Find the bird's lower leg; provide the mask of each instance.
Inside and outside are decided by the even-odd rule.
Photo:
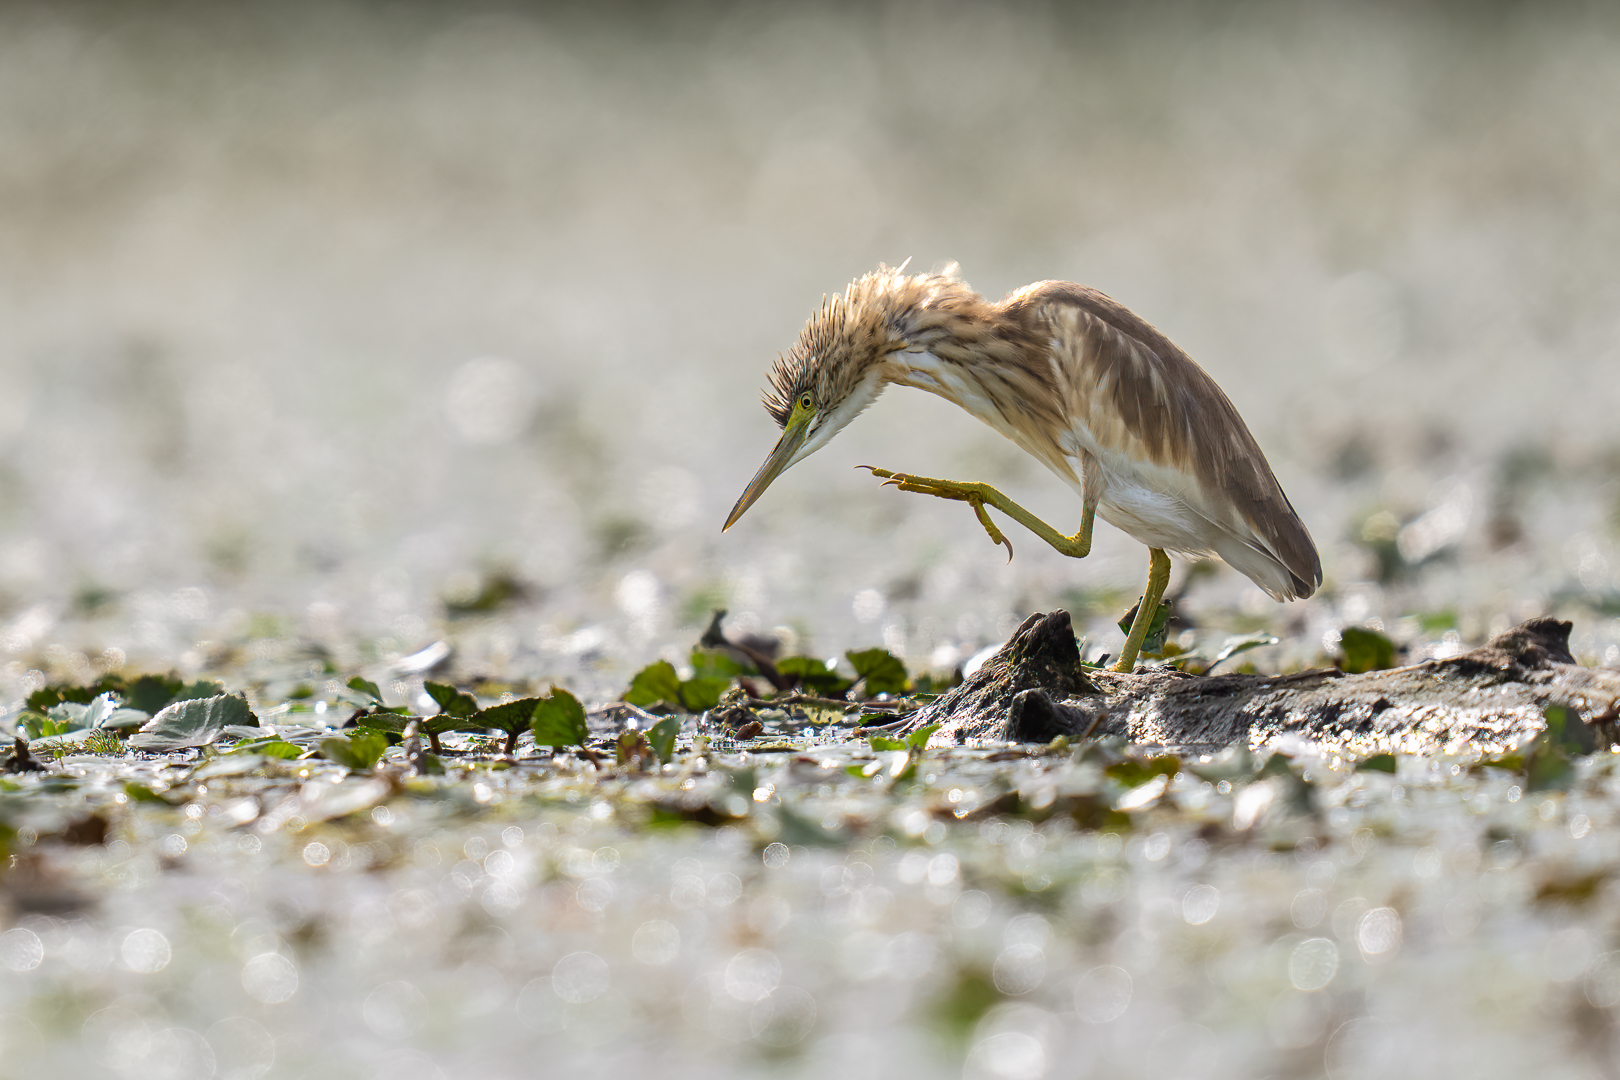
[[[1150,570],[1146,590],[1139,605],[1119,660],[1111,669],[1118,672],[1128,672],[1132,671],[1168,583],[1171,565],[1168,556],[1162,549],[1150,549]]]
[[[1080,531],[1071,536],[1062,533],[988,484],[942,480],[911,475],[863,465],[888,484],[903,490],[968,503],[992,540],[1007,547],[1011,557],[1012,545],[990,519],[984,507],[993,506],[1034,533],[1062,554],[1077,558],[1084,558],[1090,551],[1095,511],[1091,505],[1085,507]]]

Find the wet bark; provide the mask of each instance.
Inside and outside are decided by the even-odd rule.
[[[1137,742],[1210,750],[1239,744],[1257,747],[1293,737],[1364,753],[1391,751],[1500,753],[1543,728],[1546,707],[1561,704],[1577,713],[1594,746],[1614,745],[1620,710],[1620,672],[1577,667],[1568,649],[1571,624],[1547,618],[1531,620],[1458,657],[1353,676],[1331,668],[1284,675],[1191,675],[1163,669],[1124,674],[1082,667],[1067,611],[1032,615],[971,678],[915,715],[915,725],[942,724],[932,742],[950,744],[971,740],[1048,741],[1057,736],[1118,735]]]

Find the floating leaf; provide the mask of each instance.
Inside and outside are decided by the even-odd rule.
[[[1357,766],[1357,771],[1372,771],[1393,774],[1397,772],[1397,761],[1395,755],[1391,753],[1383,753],[1369,756],[1361,761]]]
[[[656,757],[643,734],[638,731],[628,730],[621,733],[615,743],[615,759],[618,766],[639,769]]]
[[[170,703],[189,700],[202,699],[221,695],[225,693],[225,688],[223,684],[212,680],[199,680],[191,684],[181,686],[172,696]]]
[[[681,727],[680,721],[673,717],[666,717],[655,724],[646,732],[647,740],[660,763],[668,763],[673,756],[675,742]]]
[[[254,740],[243,740],[230,750],[230,754],[256,755],[285,760],[297,759],[304,750],[295,744],[276,737],[266,739]]]
[[[854,684],[829,668],[824,661],[810,657],[787,657],[776,665],[780,674],[796,680],[803,691],[825,697],[839,697]]]
[[[384,704],[381,692],[376,683],[356,675],[345,683],[347,687],[369,698],[379,705]]]
[[[727,677],[696,677],[679,683],[679,702],[688,712],[702,712],[715,708],[726,691],[731,685],[731,679]]]
[[[1582,756],[1593,752],[1597,747],[1592,730],[1580,719],[1578,714],[1565,706],[1551,705],[1544,710],[1545,727],[1543,737],[1547,744],[1571,756]]]
[[[428,681],[424,683],[424,689],[438,705],[442,713],[457,718],[470,718],[479,711],[478,703],[472,695],[458,690],[454,687],[447,684]]]
[[[868,744],[874,752],[881,752],[904,751],[908,749],[906,742],[884,735],[874,734],[867,737]]]
[[[89,688],[49,686],[29,694],[24,703],[28,710],[44,715],[53,707],[65,702],[83,705],[88,703],[95,696]]]
[[[1572,711],[1562,706],[1552,705],[1544,710],[1545,727],[1535,737],[1512,754],[1481,762],[1482,765],[1523,771],[1526,776],[1526,787],[1528,791],[1567,790],[1574,778],[1573,758],[1589,753],[1595,745],[1591,732]]]
[[[125,795],[131,802],[169,805],[169,800],[146,785],[133,781],[129,781],[124,784],[123,790]]]
[[[1568,790],[1574,778],[1574,767],[1567,755],[1549,747],[1540,747],[1526,761],[1527,790],[1533,792],[1552,790]]]
[[[1108,766],[1104,770],[1106,775],[1128,787],[1134,788],[1159,776],[1173,777],[1181,768],[1179,757],[1172,755],[1162,755],[1145,760],[1134,758],[1128,758]]]
[[[147,674],[139,677],[130,684],[124,696],[124,703],[132,709],[154,714],[175,701],[185,687],[183,681],[179,677]],[[208,693],[200,696],[213,696]]]
[[[480,727],[497,729],[508,735],[503,752],[510,755],[516,752],[517,740],[522,733],[531,729],[543,699],[536,697],[531,697],[494,705],[476,713],[472,720]]]
[[[635,675],[623,698],[627,703],[643,708],[649,708],[661,702],[673,706],[679,705],[681,701],[681,683],[673,665],[666,661],[658,661],[642,669]]]
[[[697,648],[692,651],[690,658],[694,673],[694,678],[717,678],[729,681],[736,677],[752,674],[752,668],[742,664],[726,652],[714,649]]]
[[[319,750],[322,756],[351,770],[360,771],[372,768],[381,757],[388,745],[385,737],[379,733],[361,731],[349,737],[333,737],[321,740]]]
[[[257,725],[257,718],[251,711],[246,700],[238,695],[223,695],[178,701],[161,710],[128,739],[128,745],[136,749],[160,751],[208,745],[218,739],[228,727]]]
[[[903,694],[909,688],[909,677],[903,662],[884,649],[873,648],[861,651],[849,651],[844,654],[856,671],[858,681],[863,681],[868,697],[882,694],[897,695]]]
[[[907,734],[905,741],[905,748],[919,752],[919,753],[926,749],[928,742],[932,735],[941,725],[936,724],[920,727]]]
[[[558,747],[584,744],[589,735],[584,706],[567,690],[554,687],[548,696],[540,699],[533,712],[532,729],[536,746]]]
[[[1394,643],[1382,633],[1363,627],[1346,627],[1341,631],[1339,668],[1347,673],[1355,674],[1394,667],[1395,649]]]
[[[391,711],[373,710],[356,712],[351,721],[354,726],[395,734],[400,734],[413,717]]]
[[[1142,654],[1153,656],[1162,654],[1171,610],[1170,600],[1163,600],[1153,614],[1140,650]],[[1128,638],[1139,604],[1116,624]]]

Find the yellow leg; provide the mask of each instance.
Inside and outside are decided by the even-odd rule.
[[[863,465],[888,484],[903,491],[916,492],[968,503],[993,542],[1006,546],[1011,559],[1013,545],[989,518],[985,506],[993,506],[1030,530],[1062,554],[1077,558],[1084,558],[1090,551],[1095,513],[1095,506],[1085,506],[1080,531],[1072,536],[1067,536],[1043,521],[999,491],[988,484],[931,479]]]
[[[1119,661],[1111,669],[1117,672],[1129,672],[1134,670],[1135,663],[1169,580],[1171,564],[1167,555],[1162,549],[1150,549],[1150,569],[1146,591],[1139,605]]]

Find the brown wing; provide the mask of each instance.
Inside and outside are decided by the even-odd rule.
[[[1320,561],[1314,543],[1275,478],[1261,450],[1227,396],[1202,368],[1150,324],[1098,290],[1066,282],[1039,282],[1015,293],[1000,305],[1004,317],[1034,332],[1047,334],[1070,416],[1082,421],[1101,445],[1142,462],[1178,471],[1195,482],[1196,491],[1179,492],[1195,510],[1226,526],[1242,523],[1293,577],[1296,596],[1309,596],[1321,580]]]

